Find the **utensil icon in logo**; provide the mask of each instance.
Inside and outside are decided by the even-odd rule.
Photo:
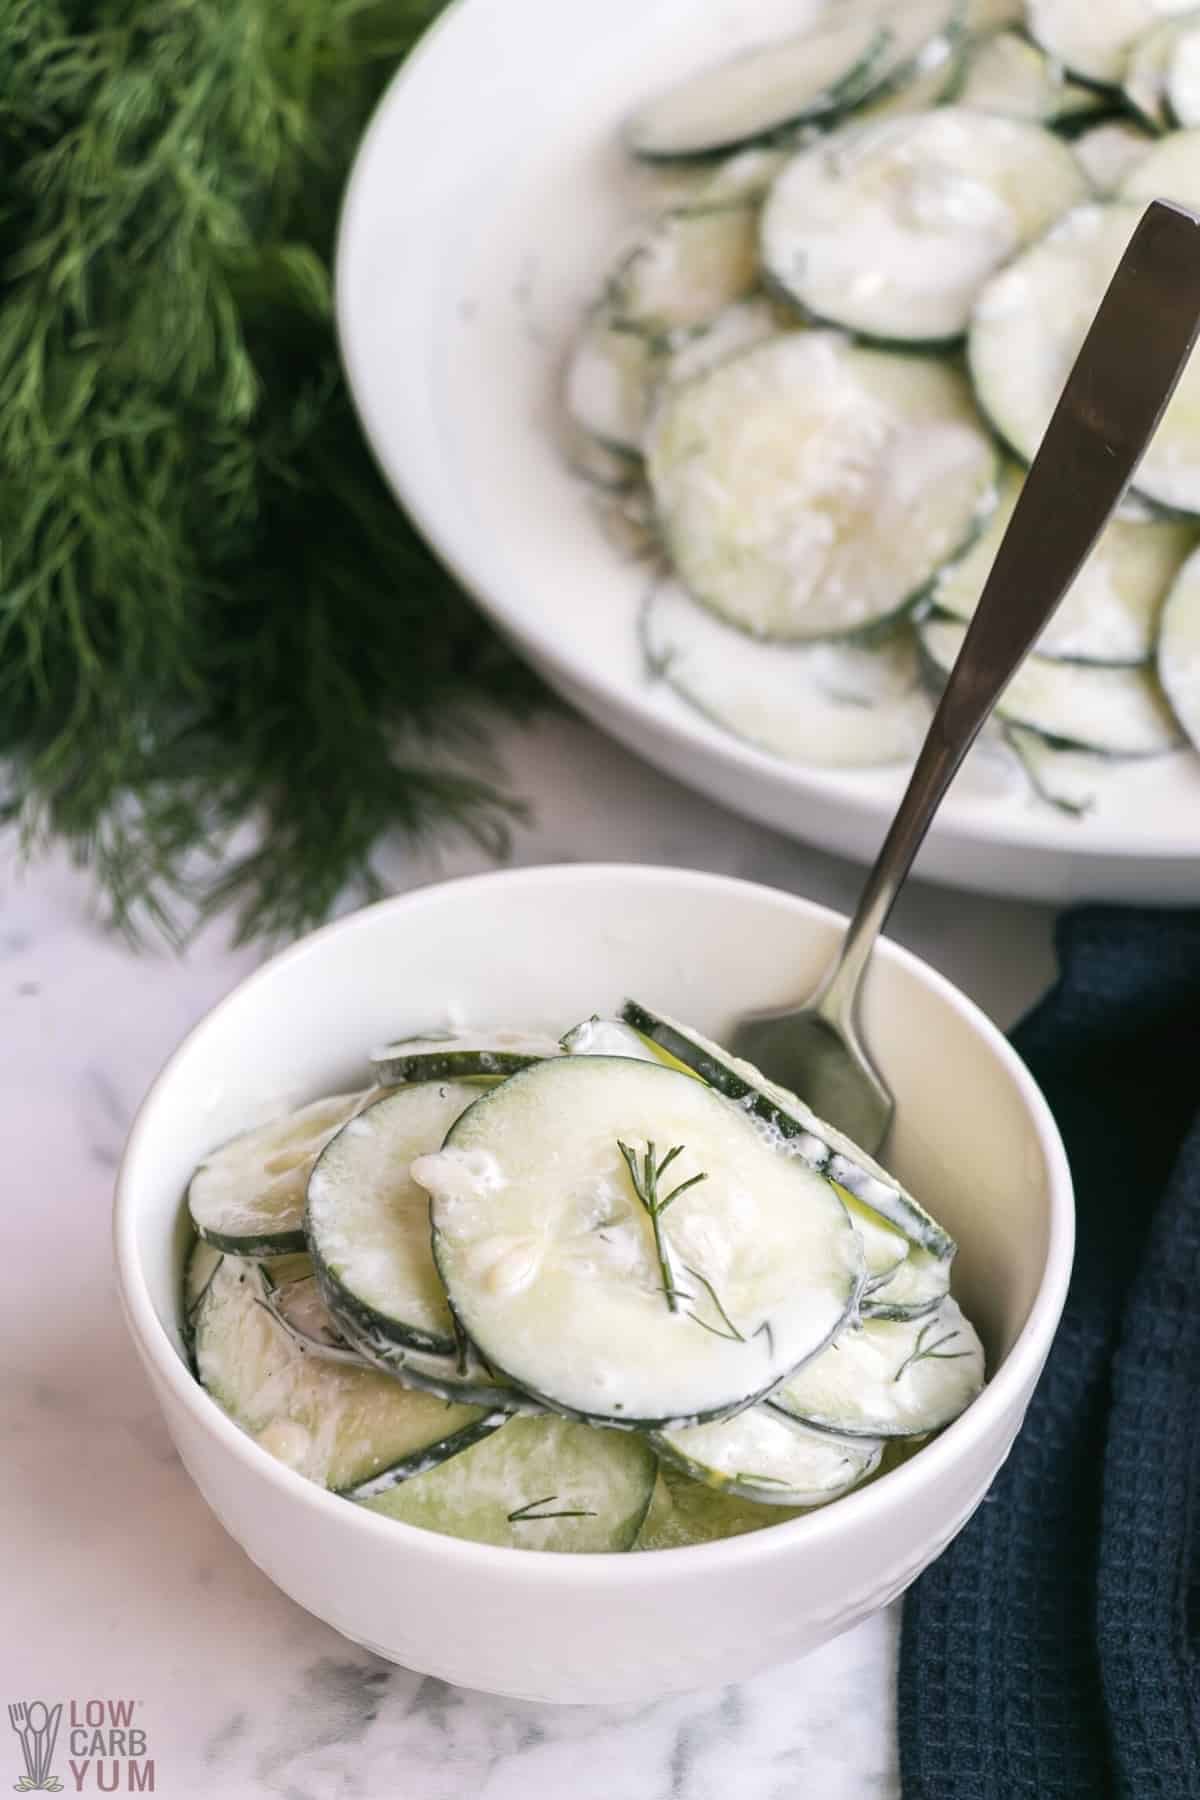
[[[26,1772],[13,1786],[16,1792],[40,1791],[53,1792],[61,1791],[63,1783],[50,1772],[62,1710],[61,1702],[50,1709],[40,1700],[10,1703],[8,1708],[10,1723],[21,1744]]]

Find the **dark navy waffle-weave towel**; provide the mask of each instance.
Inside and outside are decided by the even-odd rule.
[[[899,1717],[903,1800],[1200,1800],[1200,914],[1087,908],[1065,916],[1058,929],[1060,979],[1012,1039],[1046,1094],[1067,1145],[1077,1194],[1078,1240],[1075,1270],[1060,1332],[1010,1459],[970,1524],[906,1598],[901,1642]]]

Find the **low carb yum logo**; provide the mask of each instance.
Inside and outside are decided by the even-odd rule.
[[[12,1785],[16,1792],[63,1792],[65,1784],[52,1767],[61,1738],[65,1740],[67,1772],[73,1792],[129,1793],[155,1791],[155,1762],[147,1754],[146,1730],[134,1725],[135,1701],[90,1699],[85,1701],[56,1702],[52,1707],[39,1700],[9,1703],[9,1719],[24,1758],[25,1774]]]
[[[29,1702],[19,1701],[8,1705],[10,1724],[20,1743],[25,1764],[25,1774],[13,1785],[17,1792],[40,1791],[61,1791],[63,1783],[52,1772],[51,1768],[62,1712],[61,1702],[49,1709],[40,1699]]]

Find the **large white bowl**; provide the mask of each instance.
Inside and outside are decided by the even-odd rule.
[[[955,1287],[985,1338],[991,1381],[967,1413],[905,1466],[823,1510],[738,1540],[649,1554],[573,1556],[481,1546],[425,1532],[358,1509],[291,1472],[240,1431],[195,1383],[184,1361],[178,1323],[181,1262],[188,1236],[181,1194],[201,1155],[270,1109],[362,1080],[367,1046],[445,1018],[448,1006],[474,1023],[513,1021],[559,1028],[632,994],[719,1033],[737,1013],[804,990],[824,962],[844,922],[832,913],[780,892],[711,875],[654,868],[564,866],[464,879],[369,908],[304,940],[245,981],[191,1033],[156,1080],[135,1122],[118,1179],[115,1234],[120,1290],[132,1335],[184,1462],[216,1514],[257,1565],[302,1606],[384,1657],[463,1685],[545,1701],[624,1701],[730,1681],[808,1651],[890,1601],[945,1547],[979,1503],[1008,1451],[1049,1348],[1065,1296],[1074,1239],[1070,1177],[1056,1128],[1031,1078],[995,1028],[949,984],[899,947],[882,944],[868,982],[866,1030],[899,1100],[893,1157],[898,1170],[961,1240]]]
[[[346,198],[338,254],[338,322],[346,369],[365,428],[384,472],[430,542],[506,634],[577,707],[644,757],[738,811],[860,861],[874,857],[898,798],[905,771],[837,771],[803,767],[771,757],[713,727],[645,672],[635,624],[648,580],[644,568],[621,558],[601,532],[581,484],[567,474],[557,438],[557,391],[564,348],[611,257],[613,233],[636,212],[627,165],[618,148],[619,123],[636,98],[742,41],[795,27],[813,0],[519,0],[457,0],[392,84],[363,143]],[[1068,818],[1034,797],[1016,769],[969,765],[946,800],[917,867],[923,875],[967,887],[1058,901],[1084,897],[1172,902],[1200,899],[1200,755],[1183,753],[1113,766],[1097,783],[1097,805],[1083,818]]]

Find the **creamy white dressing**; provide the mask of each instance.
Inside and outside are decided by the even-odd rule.
[[[1200,126],[1200,28],[1181,33],[1176,42],[1167,73],[1166,89],[1172,111],[1179,125],[1186,129]]]
[[[735,1494],[770,1504],[815,1506],[832,1500],[862,1481],[878,1464],[882,1446],[877,1442],[839,1438],[809,1429],[765,1406],[755,1406],[722,1423],[696,1426],[660,1433],[655,1440],[662,1452],[676,1461],[697,1479],[726,1487]]]

